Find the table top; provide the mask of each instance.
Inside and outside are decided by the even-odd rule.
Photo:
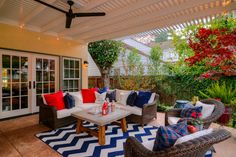
[[[100,126],[105,126],[103,125],[109,124],[113,122],[121,119],[126,117],[131,114],[131,112],[126,110],[122,108],[116,108],[115,112],[112,112],[107,115],[102,115],[101,113],[97,114],[92,114],[88,112],[92,110],[93,109],[89,109],[76,112],[72,113],[72,117],[73,116],[79,119],[91,122],[92,123],[96,124]]]

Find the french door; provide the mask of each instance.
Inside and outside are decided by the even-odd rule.
[[[41,94],[54,92],[59,89],[59,76],[58,72],[59,62],[59,57],[29,53],[20,52],[16,51],[8,50],[4,50],[0,49],[0,99],[0,119],[5,118],[17,116],[31,113],[38,112],[39,109],[38,104]]]

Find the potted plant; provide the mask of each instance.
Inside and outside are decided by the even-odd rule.
[[[233,111],[236,107],[236,88],[232,86],[234,85],[231,83],[226,84],[225,82],[220,83],[218,80],[216,83],[214,83],[206,89],[205,94],[203,91],[199,91],[200,95],[206,98],[213,98],[221,101],[225,106],[225,110],[223,115],[219,118],[218,122],[222,124],[227,124],[229,121],[232,115]]]

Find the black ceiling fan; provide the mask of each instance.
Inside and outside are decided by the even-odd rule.
[[[73,13],[72,9],[71,8],[74,3],[72,0],[68,0],[67,2],[70,7],[69,11],[65,11],[52,5],[40,0],[35,0],[35,1],[40,3],[44,5],[59,11],[65,14],[66,16],[66,21],[65,28],[70,28],[72,21],[73,18],[78,17],[83,17],[98,16],[103,16],[107,15],[103,12],[92,12],[88,13],[90,12],[86,13],[85,12],[83,13]]]

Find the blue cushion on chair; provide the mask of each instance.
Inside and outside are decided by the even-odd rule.
[[[183,121],[176,124],[167,126],[169,128],[173,130],[177,133],[182,136],[188,135],[189,134],[188,129],[187,130],[188,125],[186,120]]]
[[[129,95],[127,99],[126,104],[130,106],[134,106],[135,101],[137,97],[137,92],[133,91],[129,94]]]
[[[143,108],[144,104],[147,104],[152,94],[153,93],[149,92],[139,91],[139,92],[135,100],[135,101],[134,105],[140,108]]]
[[[103,92],[107,92],[108,88],[107,87],[103,87],[105,88],[100,89],[99,88],[97,92],[100,94],[105,93]]]
[[[171,127],[160,126],[157,132],[156,138],[154,144],[153,151],[158,151],[163,150],[172,146],[173,146],[177,139],[181,137],[181,135],[180,135],[170,128]]]
[[[200,115],[202,110],[202,106],[199,107],[187,108],[182,109],[181,114],[180,112],[180,117],[184,118],[188,118],[192,117],[192,115],[195,111],[197,115]]]

